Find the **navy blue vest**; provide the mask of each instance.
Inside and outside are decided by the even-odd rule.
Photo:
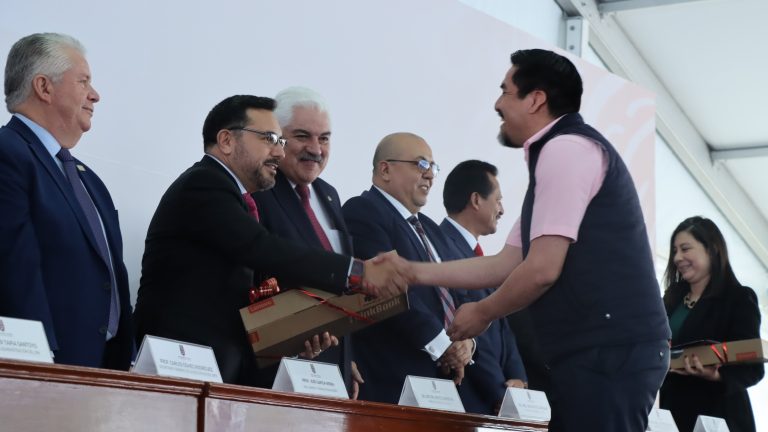
[[[559,356],[590,347],[620,345],[671,338],[668,323],[655,274],[649,241],[637,193],[628,170],[613,146],[597,131],[584,123],[579,113],[571,113],[564,116],[540,139],[529,147],[529,185],[523,204],[521,218],[521,231],[524,257],[529,251],[531,218],[535,199],[535,169],[540,152],[546,143],[556,136],[567,134],[583,136],[600,144],[608,158],[607,172],[602,186],[588,206],[578,232],[578,240],[570,245],[560,277],[548,291],[530,306],[543,352],[549,361],[556,361]]]

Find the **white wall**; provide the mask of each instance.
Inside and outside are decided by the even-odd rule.
[[[13,42],[27,34],[46,30],[73,34],[86,45],[96,87],[103,98],[96,108],[93,130],[84,136],[74,153],[103,177],[120,211],[127,264],[135,297],[146,229],[160,196],[174,178],[203,154],[200,133],[206,112],[217,102],[230,94],[245,93],[270,96],[290,84],[314,87],[326,96],[333,112],[333,154],[324,177],[339,188],[342,199],[355,195],[370,185],[370,162],[374,146],[384,134],[405,129],[425,136],[445,174],[459,161],[469,158],[486,159],[499,165],[507,213],[492,244],[499,248],[514,219],[527,179],[521,153],[505,150],[494,143],[499,121],[492,107],[511,52],[521,41],[508,25],[527,31],[546,45],[562,45],[562,13],[554,1],[530,0],[393,0],[378,2],[287,0],[153,1],[107,2],[96,0],[5,0],[0,6],[0,51],[4,57]],[[766,273],[663,143],[657,144],[657,252],[661,256],[673,226],[691,214],[703,214],[718,222],[728,240],[735,269],[742,282],[762,290],[765,308]],[[443,216],[439,178],[424,212],[438,219]],[[753,394],[754,406],[768,406],[766,384]],[[765,418],[760,429],[768,430]],[[598,64],[593,55],[585,57]]]
[[[526,1],[507,2],[519,11],[505,16],[519,27],[538,30],[537,39],[460,2],[440,0],[370,2],[291,0],[152,1],[104,2],[97,0],[27,0],[2,3],[0,17],[0,52],[5,53],[19,37],[38,31],[56,31],[74,35],[86,46],[96,88],[103,98],[96,106],[92,130],[84,136],[73,152],[104,179],[119,210],[133,300],[137,291],[146,230],[157,203],[168,185],[187,167],[202,156],[201,127],[206,114],[215,103],[232,94],[244,93],[271,96],[289,85],[309,85],[324,94],[331,108],[333,135],[332,155],[323,177],[337,187],[343,201],[369,187],[373,149],[383,135],[402,130],[421,134],[432,146],[435,159],[443,168],[444,177],[457,162],[474,157],[498,163],[510,214],[501,221],[499,232],[509,232],[528,178],[520,152],[502,148],[496,142],[499,120],[493,108],[512,51],[523,47],[555,45],[559,37],[559,8],[545,1],[532,8]],[[424,211],[438,221],[443,217],[442,178],[437,178]],[[503,236],[483,242],[489,252],[502,248]]]
[[[384,134],[407,130],[422,135],[432,146],[435,159],[448,171],[458,162],[471,157],[510,163],[503,166],[506,196],[521,194],[527,178],[521,156],[496,144],[499,119],[492,108],[503,76],[509,66],[509,55],[525,38],[506,24],[455,1],[436,0],[372,2],[289,0],[154,1],[106,2],[95,0],[27,0],[2,3],[0,17],[0,52],[5,53],[19,37],[38,31],[57,31],[75,35],[86,46],[96,88],[103,98],[96,106],[92,130],[83,137],[73,153],[100,175],[111,191],[120,216],[133,299],[138,288],[146,227],[166,186],[202,155],[201,129],[204,118],[213,105],[229,95],[241,93],[271,96],[289,85],[309,85],[324,94],[331,108],[333,131],[332,156],[323,178],[336,185],[343,201],[369,187],[373,149]],[[437,179],[425,211],[436,219],[443,218],[441,178]],[[513,221],[508,217],[501,229],[507,231]],[[536,16],[523,21],[533,28]],[[557,38],[554,29],[548,40]]]

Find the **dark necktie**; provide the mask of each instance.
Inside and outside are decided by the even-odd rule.
[[[484,256],[483,250],[481,246],[479,243],[479,241],[474,249],[475,256]]]
[[[251,215],[256,221],[260,221],[260,217],[256,203],[252,196],[246,192],[242,196],[247,206],[249,215]]]
[[[455,310],[455,306],[452,298],[448,290],[444,287],[438,286],[438,291],[444,312],[444,324],[445,328],[449,327],[454,318]],[[407,220],[414,227],[431,262],[436,262],[435,256],[429,245],[425,230],[419,220],[416,216],[410,216]]]
[[[322,228],[313,210],[310,205],[309,196],[309,189],[307,185],[296,185],[296,190],[300,198],[303,207],[309,219],[313,229],[323,247],[328,251],[333,251],[331,244],[326,234]]]
[[[97,210],[82,182],[78,173],[74,159],[67,149],[62,148],[57,154],[57,158],[61,161],[67,178],[74,192],[78,202],[85,216],[92,234],[96,242],[98,253],[107,265],[109,270],[111,283],[111,289],[110,308],[107,329],[111,338],[115,336],[118,330],[120,309],[117,291],[116,281],[104,231],[103,231]]]

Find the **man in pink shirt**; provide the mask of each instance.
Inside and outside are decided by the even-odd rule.
[[[653,267],[652,256],[638,197],[628,170],[612,145],[578,115],[583,87],[577,69],[567,58],[549,51],[535,49],[517,51],[511,56],[512,65],[501,85],[502,93],[494,106],[502,120],[499,140],[507,147],[523,148],[529,169],[529,185],[519,217],[502,251],[495,255],[438,264],[409,263],[410,283],[462,288],[479,288],[499,285],[497,292],[478,302],[461,305],[447,334],[454,340],[474,337],[486,330],[492,321],[525,308],[530,315],[552,382],[546,392],[553,412],[549,431],[645,431],[649,413],[669,364],[669,329]]]

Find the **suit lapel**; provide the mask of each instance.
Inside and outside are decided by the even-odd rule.
[[[379,204],[389,210],[394,216],[396,226],[401,231],[401,235],[408,238],[413,248],[417,253],[421,261],[426,262],[430,261],[423,244],[409,222],[403,218],[400,213],[376,187],[372,186],[370,190],[366,192],[373,198],[379,202]]]
[[[453,242],[453,243],[464,258],[474,257],[474,250],[467,243],[465,239],[452,223],[445,219],[440,224],[440,226],[443,232],[449,240]]]
[[[54,183],[56,184],[75,216],[84,234],[95,251],[100,255],[98,246],[82,209],[63,171],[58,167],[53,159],[37,136],[20,120],[13,116],[8,126],[19,133],[28,144],[32,152],[38,160]]]
[[[117,242],[113,235],[114,231],[112,223],[112,219],[115,212],[114,205],[102,194],[97,189],[97,180],[94,173],[87,171],[79,171],[79,176],[96,208],[101,220],[109,249],[114,261],[114,257],[117,252],[116,248]],[[76,160],[76,165],[81,166],[80,161]],[[89,169],[83,166],[85,170]]]
[[[307,243],[313,245],[317,248],[323,248],[309,220],[309,218],[303,208],[299,198],[286,177],[278,170],[276,181],[274,195],[276,200],[283,210],[285,214],[289,216],[289,220],[296,230]]]
[[[313,183],[313,187],[323,207],[328,215],[330,215],[333,227],[339,234],[344,254],[345,253],[352,255],[352,241],[343,218],[341,211],[341,204],[337,198],[337,194],[333,193],[330,186],[322,180],[318,178]]]

